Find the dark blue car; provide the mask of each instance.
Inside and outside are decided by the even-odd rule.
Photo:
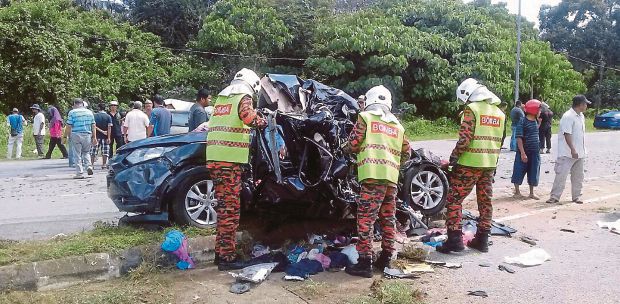
[[[595,119],[594,123],[594,127],[598,129],[620,129],[620,111],[611,111],[601,115],[598,115]]]

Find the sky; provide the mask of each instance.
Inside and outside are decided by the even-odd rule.
[[[540,8],[543,4],[555,6],[561,2],[561,0],[522,0],[522,15],[530,21],[538,24],[538,15]],[[504,2],[508,4],[507,6],[510,12],[514,14],[518,13],[518,0],[492,0],[493,3]],[[466,0],[463,2],[471,2],[471,0]]]

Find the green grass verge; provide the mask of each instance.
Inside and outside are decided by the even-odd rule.
[[[63,289],[48,291],[35,292],[31,291],[16,291],[0,293],[0,303],[30,303],[53,304],[115,304],[138,303],[161,304],[174,303],[174,297],[171,287],[173,283],[169,278],[157,273],[151,273],[149,276],[137,279],[130,277],[126,277],[116,280],[112,280],[107,282],[90,284],[83,284]]]
[[[379,280],[374,282],[370,288],[372,293],[367,296],[363,296],[355,298],[347,302],[349,304],[424,304],[422,292],[402,281],[387,281]]]
[[[181,229],[177,227],[168,228],[162,231],[150,231],[129,227],[119,227],[105,223],[96,223],[95,228],[91,231],[59,238],[53,240],[35,241],[12,241],[4,240],[0,241],[0,266],[11,264],[15,264],[59,258],[63,257],[103,252],[116,253],[135,246],[150,244],[157,244],[163,241],[166,232],[173,229],[178,229],[182,231],[189,237],[213,235],[214,229],[200,229],[191,227]]]
[[[22,146],[22,159],[34,159],[38,158],[36,151],[36,144],[33,136],[32,125],[29,121],[28,125],[24,126],[24,138]],[[6,159],[8,144],[8,139],[10,131],[10,128],[7,123],[7,116],[4,115],[0,115],[0,159]],[[43,147],[44,154],[47,153],[50,138],[49,135],[49,129],[47,129]],[[52,158],[61,158],[62,154],[57,146],[52,153]],[[13,156],[14,157],[15,150],[14,149]]]
[[[457,139],[458,135],[459,125],[455,122],[446,118],[441,118],[434,120],[429,120],[421,118],[415,118],[411,120],[403,120],[402,123],[406,130],[407,137],[411,140],[416,141],[432,140],[451,139]],[[586,120],[586,132],[604,132],[605,130],[596,130],[593,125],[594,119],[587,117]],[[559,120],[554,120],[552,127],[552,133],[555,134],[559,131]],[[507,136],[511,136],[512,132],[511,128],[507,128]],[[510,120],[506,123],[510,124]]]

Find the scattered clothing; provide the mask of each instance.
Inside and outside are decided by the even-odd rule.
[[[299,257],[305,250],[303,247],[299,246],[295,246],[290,252],[288,256],[288,260],[292,263],[296,263],[299,259]]]
[[[256,244],[258,245],[254,245],[251,255],[254,258],[262,256],[270,253],[270,250],[268,246],[262,246],[264,245]]]
[[[300,262],[291,264],[286,269],[286,274],[290,276],[295,276],[304,278],[308,278],[311,275],[313,275],[323,271],[323,267],[321,263],[317,261],[306,259],[302,259]]]
[[[343,268],[349,266],[351,263],[348,256],[347,255],[340,252],[333,252],[331,253],[330,253],[328,257],[329,257],[331,262],[330,264],[330,268]]]
[[[167,233],[164,241],[161,246],[163,251],[170,252],[176,256],[179,260],[176,267],[183,270],[187,269],[196,268],[193,261],[189,254],[189,249],[187,239],[183,233],[177,230],[172,230]]]
[[[232,293],[237,294],[241,294],[245,293],[249,291],[251,287],[249,283],[245,283],[237,282],[233,284],[232,283],[230,290],[228,290]]]
[[[357,252],[357,247],[354,245],[349,245],[347,246],[341,250],[341,253],[346,255],[347,256],[350,263],[351,264],[357,264],[360,257],[358,250]]]

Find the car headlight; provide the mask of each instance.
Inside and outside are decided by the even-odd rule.
[[[153,147],[149,148],[138,149],[130,153],[126,158],[127,161],[132,164],[135,164],[149,160],[161,157],[162,155],[175,149],[177,147]]]

